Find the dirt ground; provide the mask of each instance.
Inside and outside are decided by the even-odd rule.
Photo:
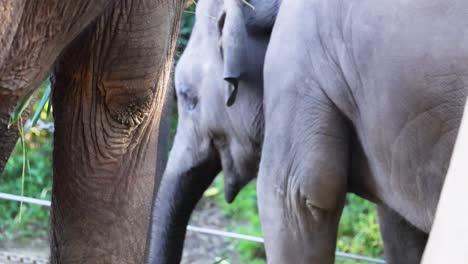
[[[237,264],[241,263],[239,254],[235,251],[233,240],[220,237],[187,231],[187,237],[185,243],[182,264],[212,264],[216,263],[225,264]],[[212,201],[208,200],[202,200],[198,205],[191,218],[190,225],[225,230],[234,222],[230,219],[227,219],[222,213],[220,209],[216,207]]]
[[[220,237],[187,231],[187,235],[185,243],[182,264],[241,264],[240,258],[234,247],[233,240]],[[47,263],[48,253],[48,247],[47,240],[36,240],[21,244],[10,242],[0,242],[0,264],[23,264],[27,263],[36,264],[43,264]],[[216,208],[213,202],[208,199],[203,199],[198,205],[191,218],[190,225],[218,229],[227,230],[232,221],[224,216],[219,208]]]

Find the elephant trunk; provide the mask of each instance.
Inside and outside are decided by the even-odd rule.
[[[147,250],[148,258],[148,263],[155,264],[172,263],[179,263],[181,258],[186,229],[191,213],[202,196],[220,170],[219,160],[213,157],[204,160],[193,165],[186,166],[188,158],[181,157],[191,153],[187,153],[180,155],[171,153],[166,172],[164,174],[157,198],[153,205],[152,218],[150,229],[148,246]],[[175,159],[171,160],[174,157],[180,157]]]

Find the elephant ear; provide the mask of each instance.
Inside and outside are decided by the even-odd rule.
[[[221,41],[223,61],[223,77],[226,82],[225,99],[226,106],[231,106],[235,101],[238,87],[239,79],[244,72],[244,66],[246,62],[246,47],[247,31],[242,10],[241,1],[237,0],[225,0],[225,11],[220,18],[218,22],[218,27],[221,34]]]

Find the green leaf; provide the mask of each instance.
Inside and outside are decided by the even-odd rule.
[[[24,194],[24,186],[25,172],[27,163],[26,161],[27,157],[26,146],[24,135],[23,122],[22,123],[21,113],[19,116],[19,120],[20,122],[18,124],[22,149],[23,161],[22,169],[21,182],[21,196],[25,195]],[[23,207],[23,203],[21,200],[20,205],[19,213],[17,219],[18,223],[20,223],[22,218]]]
[[[32,94],[22,99],[15,109],[10,115],[9,123],[8,124],[8,128],[9,128],[17,122],[26,108],[27,108],[32,99],[33,95]]]
[[[46,117],[47,119],[50,115],[52,107],[51,101],[49,98],[48,103],[46,107],[47,107],[46,113]]]
[[[219,193],[219,189],[215,187],[210,187],[204,192],[203,197],[211,197],[217,195]]]
[[[44,94],[43,95],[32,118],[31,121],[32,122],[31,127],[35,126],[40,117],[40,115],[43,110],[46,106],[47,103],[47,112],[49,112],[50,107],[48,102],[49,102],[51,91],[50,81],[48,80],[45,82],[44,82],[43,86],[45,86]]]

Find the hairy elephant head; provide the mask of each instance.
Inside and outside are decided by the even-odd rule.
[[[257,8],[253,9],[240,0],[200,0],[197,6],[195,25],[187,47],[179,61],[175,73],[175,86],[179,118],[176,136],[153,211],[152,236],[151,246],[149,254],[151,263],[177,263],[180,259],[186,225],[194,207],[217,174],[222,170],[225,178],[224,194],[227,202],[232,202],[242,187],[257,175],[263,136],[263,62],[271,31],[273,18],[276,14],[274,8]],[[237,86],[242,87],[237,93]],[[237,103],[232,104],[235,98]]]

